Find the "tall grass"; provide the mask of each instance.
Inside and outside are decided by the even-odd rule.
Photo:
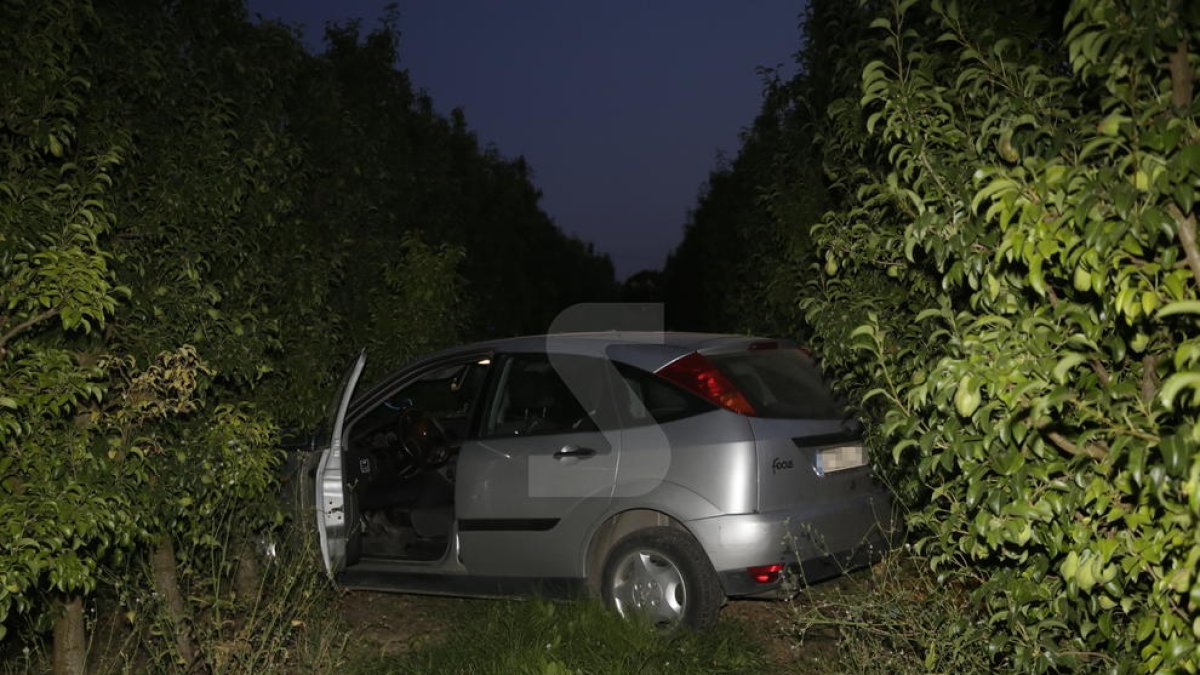
[[[826,673],[979,673],[992,671],[995,665],[985,647],[987,639],[968,600],[966,589],[944,584],[905,549],[891,551],[878,564],[830,583],[801,588],[787,601],[784,631],[802,651],[807,643],[820,643],[829,656],[815,665]]]
[[[245,673],[338,672],[346,663],[350,635],[338,612],[328,610],[337,604],[337,593],[324,577],[313,538],[302,531],[286,532],[276,547],[276,557],[263,560],[258,591],[240,599],[232,590],[231,573],[236,566],[230,558],[231,543],[189,550],[181,557],[180,576],[187,598],[190,615],[189,628],[198,648],[200,661],[189,671],[214,674]],[[127,590],[117,586],[112,594],[97,598],[92,605],[100,607],[100,619],[89,621],[89,635],[93,636],[88,671],[102,675],[113,673],[178,673],[190,670],[178,658],[171,635],[173,629],[161,600],[144,586]],[[37,671],[35,663],[26,663],[25,672]]]
[[[292,531],[276,546],[276,557],[264,561],[257,591],[244,598],[235,597],[229,581],[233,563],[225,557],[234,548],[228,545],[208,551],[208,560],[200,567],[209,575],[206,583],[200,583],[201,596],[210,602],[197,622],[196,638],[210,673],[312,672],[336,672],[343,663],[350,634],[338,612],[328,611],[337,601],[337,593],[324,577],[315,538],[303,531]]]
[[[392,656],[363,656],[354,661],[351,672],[363,674],[388,673],[536,674],[540,675],[649,673],[761,673],[769,670],[760,639],[745,625],[728,621],[704,634],[686,630],[662,632],[641,623],[626,621],[593,600],[559,604],[543,599],[465,602],[454,616],[447,617],[451,623],[443,638],[404,654]]]

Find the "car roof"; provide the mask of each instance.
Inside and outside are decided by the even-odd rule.
[[[356,409],[374,402],[394,385],[396,376],[404,372],[420,371],[446,361],[467,355],[483,357],[499,353],[548,353],[601,357],[652,372],[694,351],[709,354],[743,350],[765,338],[740,335],[687,332],[602,331],[598,332],[562,333],[503,338],[460,345],[423,356],[375,382],[365,391],[356,392],[353,396],[351,406]],[[788,341],[768,340],[783,345],[791,345]]]
[[[464,353],[479,352],[529,353],[555,353],[605,357],[649,370],[654,370],[691,352],[712,353],[741,350],[765,339],[745,335],[658,331],[603,331],[599,332],[561,333],[504,338],[474,343],[448,349],[430,356],[433,360]]]

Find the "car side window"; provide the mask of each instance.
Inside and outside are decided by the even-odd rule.
[[[504,437],[589,432],[598,430],[610,408],[603,360],[584,357],[556,356],[553,363],[545,354],[516,354],[505,359],[498,376],[494,394],[483,424],[482,435],[486,437]]]
[[[466,417],[474,392],[462,385],[472,379],[469,376],[472,369],[482,372],[484,368],[469,364],[444,367],[427,374],[390,397],[391,403],[405,407],[415,407],[438,418]]]
[[[623,364],[617,364],[617,370],[620,374],[622,382],[616,389],[616,401],[624,426],[640,426],[654,423],[663,424],[714,410],[716,406],[646,371]]]
[[[403,411],[414,408],[433,417],[443,426],[451,443],[461,442],[467,435],[471,411],[486,378],[490,361],[476,359],[469,362],[445,365],[427,372],[390,395],[354,422],[350,444],[360,447],[383,447],[389,434],[394,439],[396,425]]]

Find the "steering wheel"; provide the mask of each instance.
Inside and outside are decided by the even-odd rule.
[[[411,463],[411,471],[443,465],[450,457],[450,446],[447,434],[436,418],[415,408],[408,408],[401,413],[397,427],[401,452]]]

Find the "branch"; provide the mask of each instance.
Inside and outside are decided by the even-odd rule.
[[[1158,361],[1157,356],[1151,355],[1146,355],[1143,360],[1143,370],[1141,386],[1142,403],[1148,405],[1152,402],[1155,394],[1157,393],[1159,381],[1156,372]]]
[[[1076,445],[1056,431],[1051,431],[1046,434],[1052,442],[1058,447],[1069,454],[1076,456],[1087,456],[1099,460],[1107,459],[1108,453],[1104,448],[1094,445],[1088,445],[1081,447]]]
[[[1170,214],[1177,224],[1178,234],[1188,265],[1191,269],[1196,284],[1200,287],[1200,249],[1197,245],[1196,220],[1193,214],[1184,215],[1175,204],[1169,204],[1167,208]]]
[[[65,300],[57,305],[29,318],[25,321],[18,324],[6,333],[0,336],[0,359],[3,359],[7,353],[7,343],[17,335],[27,329],[36,324],[54,317],[59,314],[65,304]]]
[[[1172,103],[1177,110],[1185,110],[1191,105],[1193,94],[1193,86],[1194,74],[1188,61],[1188,43],[1186,38],[1179,41],[1176,51],[1169,58],[1169,67],[1172,84]]]

